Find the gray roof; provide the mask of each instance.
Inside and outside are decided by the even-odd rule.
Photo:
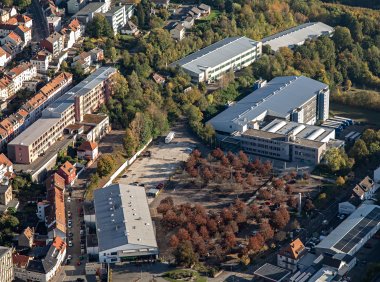
[[[371,205],[363,204],[338,226],[325,238],[316,246],[316,249],[319,249],[323,251],[331,250],[332,253],[343,253],[347,254],[352,255],[357,251],[356,246],[363,243],[360,239],[364,239],[370,233],[374,234],[380,227],[380,206],[376,205]],[[344,247],[350,245],[348,249],[338,249],[338,245],[342,242]],[[371,213],[375,215],[372,217],[371,221],[367,220],[367,216]],[[365,224],[363,225],[363,221],[361,220],[365,220]],[[344,239],[344,242],[341,240]]]
[[[265,263],[265,264],[255,271],[254,274],[257,276],[262,277],[268,280],[269,281],[274,281],[272,282],[279,281],[283,281],[286,277],[290,275],[291,273],[290,271],[280,267],[273,265],[269,263]]]
[[[92,13],[94,13],[99,9],[105,5],[105,3],[103,2],[91,2],[88,4],[74,15],[73,18],[80,16],[86,16]]]
[[[313,22],[309,23],[306,23],[281,32],[265,38],[262,41],[263,45],[269,45],[273,51],[277,51],[281,47],[291,47],[294,45],[302,45],[306,39],[312,39],[318,37],[322,35],[329,35],[334,32],[334,28],[325,24],[321,22]]]
[[[94,88],[107,79],[113,74],[118,71],[115,68],[111,67],[101,67],[89,76],[67,92],[68,93],[72,93],[76,95],[74,96],[81,96],[85,95]]]
[[[121,247],[126,249],[131,248],[135,249],[137,245],[157,249],[157,244],[151,218],[144,187],[120,184],[114,184],[94,191],[94,201],[96,222],[99,250],[99,252]]]
[[[304,76],[284,76],[275,78],[225,110],[210,120],[209,123],[217,130],[231,133],[235,131],[229,127],[232,124],[243,126],[254,120],[258,119],[260,115],[266,114],[280,118],[287,118],[293,110],[301,106],[312,98],[320,91],[328,88],[328,85]]]
[[[185,69],[195,73],[202,73],[204,69],[208,67],[212,68],[221,64],[226,61],[235,57],[251,49],[256,47],[260,43],[246,37],[229,37],[215,43],[207,47],[193,53],[169,65],[173,67],[178,65]]]

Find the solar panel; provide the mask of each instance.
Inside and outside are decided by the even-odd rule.
[[[356,245],[380,222],[380,208],[376,207],[361,220],[344,236],[333,246],[336,249],[341,251],[345,253],[349,253],[354,247]]]

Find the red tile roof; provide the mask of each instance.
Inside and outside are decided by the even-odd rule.
[[[0,156],[0,164],[3,164],[9,167],[13,165],[13,163],[4,155],[6,154],[1,153]]]
[[[305,249],[305,247],[302,242],[299,238],[298,238],[280,250],[280,254],[282,255],[296,260],[297,259],[304,253]]]
[[[66,243],[58,236],[54,238],[53,243],[52,243],[54,247],[62,253],[63,253],[66,247]]]
[[[62,166],[61,164],[60,170],[62,170],[66,175],[70,175],[73,169],[74,171],[75,169],[75,167],[68,161],[66,161]]]
[[[95,142],[86,141],[84,142],[79,146],[78,151],[91,151],[95,150],[98,146],[99,145]]]
[[[28,263],[31,258],[28,256],[18,254],[14,253],[16,254],[12,254],[12,258],[13,264],[17,266],[19,268],[27,268],[25,267],[29,264]]]

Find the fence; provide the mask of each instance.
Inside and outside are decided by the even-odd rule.
[[[145,146],[141,149],[133,156],[129,159],[116,170],[115,173],[113,173],[109,180],[104,186],[104,187],[109,186],[118,175],[135,161],[140,154],[148,147],[152,140],[153,139],[150,139]]]

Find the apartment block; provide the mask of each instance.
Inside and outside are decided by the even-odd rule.
[[[6,74],[7,77],[12,80],[13,87],[8,89],[8,95],[11,96],[23,88],[23,83],[28,80],[30,80],[35,77],[37,76],[37,71],[35,66],[34,66],[30,63],[23,63],[13,68],[9,71]]]
[[[248,66],[261,56],[262,50],[262,44],[246,37],[229,37],[215,43],[207,47],[189,55],[169,65],[172,67],[180,66],[185,72],[189,74],[194,82],[212,82],[218,80],[225,74],[231,71],[235,71]]]
[[[45,39],[43,39],[40,43],[41,48],[45,49],[52,53],[54,55],[52,56],[56,56],[61,52],[62,52],[65,46],[64,45],[65,42],[64,35],[59,32],[55,32]]]
[[[116,69],[111,67],[102,67],[88,77],[83,81],[60,97],[42,112],[42,117],[35,122],[23,132],[8,144],[8,155],[10,159],[17,163],[28,164],[34,161],[62,136],[65,128],[77,121],[83,121],[84,115],[96,111],[105,101],[111,90],[112,76],[116,73]]]
[[[12,256],[12,249],[6,247],[0,246],[0,281],[5,282],[12,282],[14,278],[14,274]]]
[[[127,22],[130,17],[128,17],[127,10],[126,11],[127,6],[122,5],[118,5],[113,7],[106,13],[105,12],[105,17],[112,27],[115,34],[117,33],[119,29],[123,27]]]

